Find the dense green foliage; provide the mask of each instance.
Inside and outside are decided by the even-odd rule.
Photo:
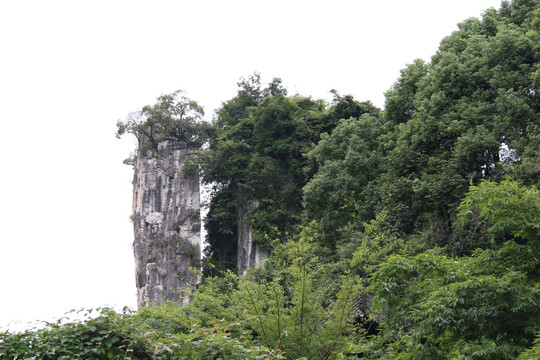
[[[473,187],[461,205],[461,216],[466,218],[475,213],[476,220],[486,221],[485,229],[491,233],[507,233],[514,236],[515,241],[508,241],[496,250],[476,250],[471,257],[449,258],[436,249],[413,256],[394,254],[384,261],[371,278],[369,290],[377,295],[375,309],[384,310],[388,315],[387,320],[383,325],[382,335],[367,346],[381,358],[408,358],[412,359],[433,358],[490,358],[511,359],[530,345],[533,338],[540,330],[540,263],[538,259],[540,239],[540,192],[534,188],[524,188],[513,182],[496,183],[484,182],[477,187]],[[398,333],[404,329],[408,329],[405,335]]]
[[[322,221],[323,231],[334,233],[347,224],[373,217],[375,212],[388,211],[389,225],[405,236],[424,231],[437,231],[439,245],[445,244],[455,231],[452,221],[456,208],[471,182],[475,184],[483,178],[499,180],[513,167],[520,167],[519,159],[537,162],[537,157],[531,158],[538,140],[528,134],[536,131],[540,102],[537,92],[538,60],[540,56],[537,1],[516,1],[510,5],[505,3],[499,12],[488,10],[482,20],[470,19],[460,24],[460,30],[443,40],[439,50],[428,65],[419,59],[402,71],[401,76],[387,95],[386,109],[382,117],[383,125],[374,120],[355,123],[341,122],[333,133],[318,144],[315,155],[321,170],[305,188],[306,209],[311,217]],[[320,199],[320,193],[333,189],[339,190],[330,194],[330,205]],[[501,159],[501,146],[513,150]]]
[[[200,121],[204,115],[204,110],[198,103],[188,98],[182,90],[178,90],[170,94],[162,95],[157,98],[156,104],[144,106],[140,111],[130,113],[125,120],[117,122],[117,131],[116,135],[118,138],[127,133],[134,135],[138,141],[138,150],[140,153],[150,149],[155,149],[162,138],[169,137],[175,138],[183,142],[192,147],[200,147],[207,139],[211,130],[207,123]]]
[[[107,359],[157,360],[162,359],[261,359],[276,358],[271,351],[231,338],[223,329],[216,327],[202,331],[195,330],[184,334],[166,332],[152,328],[145,323],[145,318],[127,313],[119,314],[109,309],[102,309],[98,317],[75,322],[51,324],[42,329],[15,334],[0,333],[0,359],[41,359],[45,360],[78,359],[100,360]]]
[[[343,117],[359,119],[364,113],[377,117],[380,111],[369,102],[357,102],[350,96],[341,96],[334,90],[334,102],[326,109],[324,102],[301,96],[287,97],[279,79],[275,79],[263,89],[258,73],[246,80],[240,81],[238,95],[222,105],[214,122],[214,135],[210,140],[210,147],[200,153],[200,164],[204,181],[213,185],[213,194],[206,222],[208,247],[206,262],[214,269],[233,269],[236,264],[234,260],[238,221],[238,213],[243,210],[248,213],[245,220],[253,229],[253,241],[265,247],[271,247],[270,239],[284,239],[294,233],[303,220],[303,188],[318,168],[313,156],[308,156],[318,142],[321,135],[332,131]]]
[[[248,212],[245,221],[253,228],[254,241],[266,247],[270,246],[268,239],[283,238],[301,222],[302,202],[302,189],[308,180],[305,171],[308,162],[304,155],[318,139],[323,122],[324,103],[300,96],[287,97],[285,90],[281,88],[279,79],[275,79],[266,88],[262,88],[258,73],[238,84],[240,88],[236,97],[226,102],[218,112],[214,123],[215,135],[210,141],[210,147],[200,154],[203,181],[214,185],[212,200],[206,223],[208,234],[207,262],[219,269],[233,269],[235,248],[231,249],[230,244],[235,244],[239,211]]]
[[[139,151],[150,149],[163,137],[175,137],[195,147],[205,143],[197,157],[203,182],[213,186],[206,223],[208,229],[204,279],[188,305],[181,307],[172,303],[140,310],[137,314],[103,311],[99,317],[76,322],[52,324],[41,330],[0,334],[0,358],[175,359],[258,359],[262,358],[361,359],[535,359],[540,357],[540,95],[540,4],[538,0],[516,0],[503,3],[499,10],[487,9],[481,19],[470,19],[459,24],[459,30],[444,39],[430,63],[418,59],[404,69],[394,85],[386,94],[385,111],[333,91],[334,99],[330,104],[309,97],[289,96],[278,78],[264,86],[258,73],[240,81],[237,96],[223,103],[211,125],[198,122],[203,110],[179,92],[160,97],[155,105],[146,107],[120,124],[118,134],[133,133],[140,139]],[[271,250],[270,258],[242,278],[235,274],[238,228],[240,220],[252,226],[254,242]]]

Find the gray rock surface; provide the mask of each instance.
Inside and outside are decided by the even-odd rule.
[[[252,227],[246,222],[245,215],[256,209],[258,205],[258,202],[253,200],[247,201],[242,200],[240,205],[237,209],[237,223],[238,243],[237,266],[237,273],[242,276],[246,274],[247,269],[256,267],[261,265],[268,256],[268,250],[261,247],[252,241]]]
[[[133,244],[136,269],[137,301],[139,308],[168,301],[184,304],[189,302],[189,295],[195,288],[200,279],[199,271],[201,258],[199,177],[196,170],[185,171],[183,168],[186,161],[193,153],[193,149],[188,149],[185,144],[173,139],[160,140],[157,150],[148,150],[144,156],[138,157],[134,166],[135,170],[134,178],[133,217],[135,238]]]

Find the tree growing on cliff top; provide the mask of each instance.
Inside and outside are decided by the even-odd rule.
[[[199,147],[207,140],[210,129],[210,125],[202,120],[204,113],[203,108],[195,101],[188,98],[183,90],[178,90],[173,93],[159,96],[155,104],[144,106],[141,110],[130,113],[125,120],[119,120],[117,123],[117,131],[116,136],[119,138],[126,133],[134,134],[138,141],[138,148],[139,152],[157,148],[159,141],[165,137],[172,137],[186,143],[188,146]]]

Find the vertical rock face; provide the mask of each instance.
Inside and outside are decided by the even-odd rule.
[[[135,235],[134,246],[138,307],[142,307],[172,301],[182,304],[189,302],[189,295],[195,288],[199,280],[199,275],[191,270],[200,268],[201,249],[200,232],[200,202],[198,174],[196,170],[185,172],[182,168],[193,151],[187,148],[185,144],[173,139],[166,139],[159,142],[158,150],[150,150],[143,156],[139,156],[135,164],[133,209],[134,231]]]
[[[254,210],[258,207],[258,202],[252,200],[250,201],[241,201],[240,205],[237,209],[237,223],[238,242],[237,265],[237,271],[239,275],[245,275],[247,270],[247,269],[256,267],[262,264],[262,263],[268,256],[268,251],[253,243],[252,238],[252,229],[245,219],[246,214]]]

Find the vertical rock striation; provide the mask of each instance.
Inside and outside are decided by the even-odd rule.
[[[157,150],[148,150],[144,156],[139,156],[135,164],[133,209],[134,231],[134,250],[136,270],[137,300],[139,308],[168,301],[172,301],[182,304],[189,302],[189,295],[195,288],[200,278],[193,268],[200,269],[201,248],[200,233],[200,203],[198,171],[194,170],[186,172],[183,168],[193,150],[188,148],[186,144],[174,139],[164,139],[159,142]]]
[[[238,242],[237,265],[237,273],[240,275],[245,275],[247,270],[261,265],[268,256],[268,250],[252,242],[252,228],[246,220],[245,216],[254,210],[258,207],[258,201],[254,200],[246,201],[242,199],[237,209],[237,230]]]

